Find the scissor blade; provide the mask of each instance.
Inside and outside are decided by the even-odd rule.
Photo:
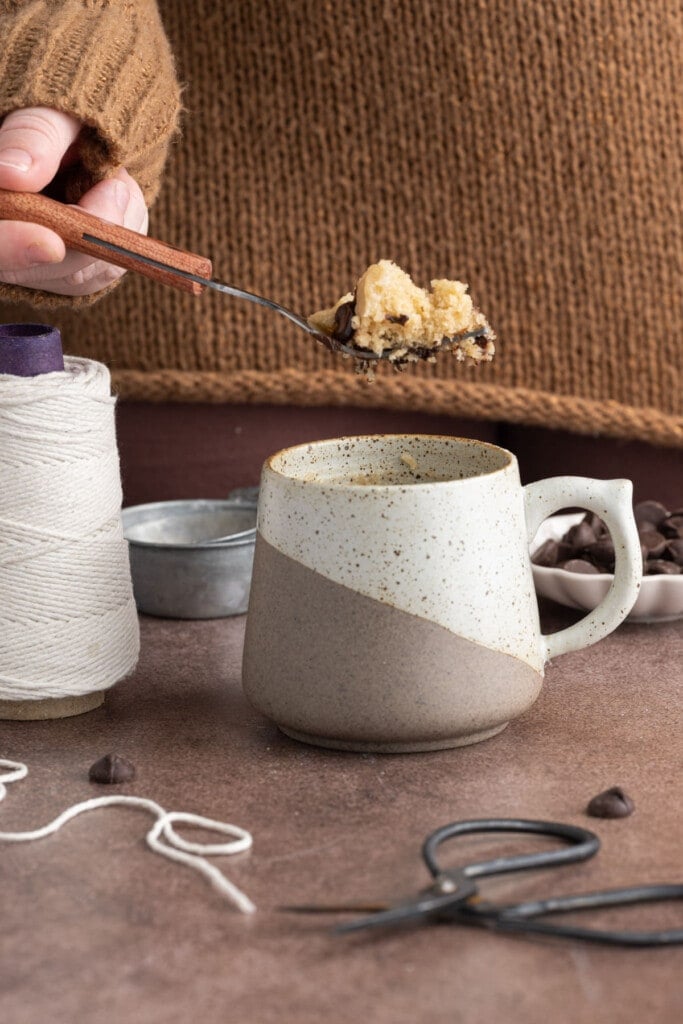
[[[361,903],[319,904],[286,905],[277,907],[278,911],[283,912],[305,914],[357,913],[375,914],[389,909],[391,905],[387,902]]]
[[[476,891],[473,882],[456,886],[447,879],[443,879],[422,894],[418,899],[399,904],[338,926],[334,930],[334,934],[343,934],[370,928],[388,927],[410,921],[418,922],[425,919],[447,917],[449,913],[469,899]]]

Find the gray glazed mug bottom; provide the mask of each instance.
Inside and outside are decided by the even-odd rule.
[[[401,743],[389,742],[369,742],[365,743],[351,740],[347,741],[290,730],[281,725],[277,726],[283,734],[300,742],[329,749],[350,751],[350,752],[391,754],[396,753],[419,753],[466,746],[492,738],[502,732],[509,723],[508,722],[490,729],[456,738],[418,742]]]
[[[362,752],[392,753],[429,751],[472,744],[494,736],[535,702],[542,685],[542,675],[520,660],[459,637],[440,626],[365,597],[288,558],[257,534],[251,597],[243,662],[243,687],[250,702],[291,738],[321,747]]]

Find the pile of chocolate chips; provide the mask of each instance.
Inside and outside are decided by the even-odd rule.
[[[587,513],[583,520],[570,528],[559,541],[548,540],[541,545],[531,558],[534,564],[547,567],[556,567],[587,574],[614,573],[614,547],[606,527],[602,520],[593,513]],[[643,572],[648,575],[664,574],[669,575],[683,575],[683,507],[669,512],[660,502],[649,500],[635,505],[634,512],[640,539],[643,562]]]

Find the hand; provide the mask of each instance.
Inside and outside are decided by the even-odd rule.
[[[42,226],[23,222],[0,220],[0,281],[68,296],[90,295],[106,287],[125,273],[122,269],[65,248],[64,242],[56,233]],[[39,107],[11,112],[0,125],[0,188],[37,193],[49,184],[60,169],[77,159],[78,141],[81,125],[75,118],[53,109]],[[80,198],[78,206],[106,220],[142,233],[147,233],[148,215],[144,198],[138,185],[125,169],[119,168],[114,176],[98,183]]]

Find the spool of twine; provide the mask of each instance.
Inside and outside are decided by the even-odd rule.
[[[102,704],[105,690],[134,669],[139,649],[139,629],[121,520],[121,487],[109,371],[101,363],[65,356],[62,369],[50,369],[59,364],[53,338],[51,354],[33,376],[27,376],[22,356],[12,364],[12,372],[0,372],[0,718],[50,718],[81,713]],[[0,370],[5,370],[10,358],[12,326],[0,328]],[[40,325],[23,325],[22,352],[28,352],[39,334],[51,330]]]

